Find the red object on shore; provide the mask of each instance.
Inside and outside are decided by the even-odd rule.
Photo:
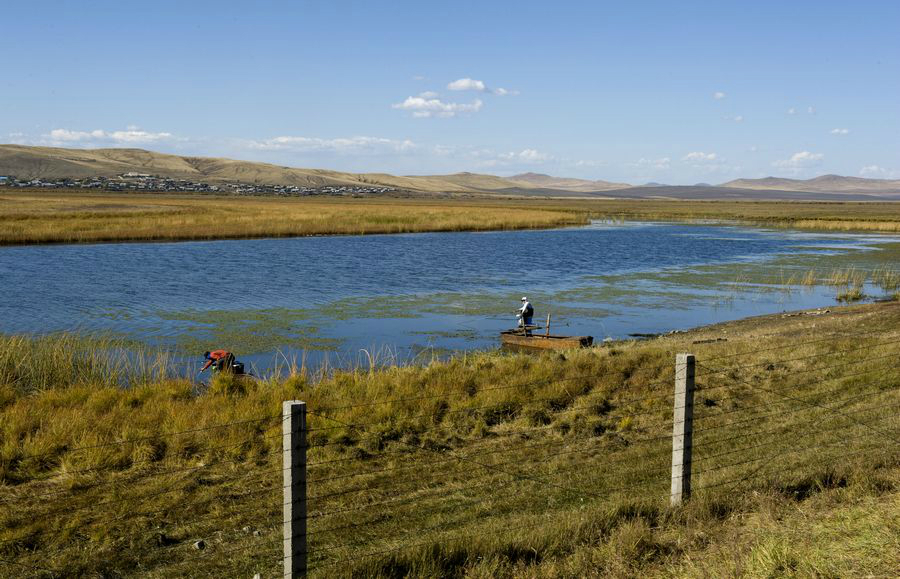
[[[201,372],[205,370],[220,360],[225,359],[231,355],[229,351],[223,350],[216,350],[214,351],[208,352],[206,356],[207,360],[206,364],[201,368]]]

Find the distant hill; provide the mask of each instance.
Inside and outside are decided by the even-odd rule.
[[[10,145],[0,145],[0,175],[11,175],[24,179],[42,178],[46,179],[100,177],[112,178],[130,172],[145,173],[167,178],[186,179],[209,183],[228,182],[315,187],[328,186],[378,185],[425,193],[490,193],[548,195],[571,195],[578,192],[574,189],[557,189],[526,181],[512,180],[496,176],[464,172],[448,175],[414,176],[398,176],[382,173],[351,173],[317,169],[296,168],[265,163],[218,158],[183,156],[158,153],[141,149],[75,149]],[[588,182],[598,183],[596,191],[604,182]]]
[[[745,189],[795,191],[826,193],[864,193],[872,195],[885,194],[900,194],[900,180],[867,179],[863,178],[842,176],[829,174],[805,180],[771,177],[756,179],[739,179],[724,183],[719,187]]]
[[[673,186],[651,183],[641,186],[610,182],[558,177],[537,173],[525,173],[506,178],[493,175],[464,172],[445,175],[397,176],[384,173],[352,173],[318,169],[297,168],[266,163],[217,158],[170,155],[139,149],[74,149],[12,145],[0,145],[0,175],[31,179],[40,178],[47,179],[101,177],[113,178],[131,172],[210,183],[236,182],[269,185],[292,185],[304,187],[341,186],[382,186],[425,194],[462,194],[613,198],[742,199],[758,199],[887,200],[900,199],[900,180],[884,180],[826,175],[808,180],[785,179],[772,177],[761,179],[740,179],[720,185]]]
[[[547,189],[564,190],[580,192],[591,192],[615,190],[628,188],[632,185],[625,183],[617,183],[599,180],[587,180],[571,178],[555,177],[544,174],[530,172],[512,176],[507,179],[526,186],[537,187]]]

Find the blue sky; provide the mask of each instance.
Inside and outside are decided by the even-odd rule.
[[[258,160],[293,166],[415,174],[469,171],[508,175],[526,171],[637,183],[652,181],[680,184],[772,175],[805,178],[825,173],[900,179],[900,3],[891,1],[703,2],[325,2],[83,1],[2,0],[0,37],[0,142],[78,147],[131,146],[167,152]]]

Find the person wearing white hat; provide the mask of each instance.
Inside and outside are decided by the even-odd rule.
[[[526,335],[530,335],[530,332],[527,327],[533,325],[533,320],[534,310],[532,305],[524,295],[521,299],[522,305],[517,311],[519,320],[519,326],[525,329]]]

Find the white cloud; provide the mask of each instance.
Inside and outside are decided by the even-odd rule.
[[[247,147],[256,150],[301,152],[307,153],[324,152],[343,154],[351,153],[355,154],[366,153],[370,154],[407,152],[419,147],[412,140],[398,140],[375,137],[362,136],[328,139],[300,136],[280,136],[271,139],[247,142]]]
[[[483,81],[469,78],[461,78],[449,83],[446,88],[455,91],[467,91],[467,90],[486,93],[491,93],[498,96],[511,96],[518,95],[519,91],[502,88],[497,88],[493,89],[488,87]]]
[[[721,160],[716,153],[707,153],[698,151],[689,153],[682,158],[682,161],[695,162],[720,162]]]
[[[128,144],[151,143],[173,140],[173,134],[166,132],[157,133],[140,130],[132,124],[128,129],[116,131],[95,130],[89,131],[77,131],[65,129],[52,129],[49,134],[44,135],[44,139],[52,144]]]
[[[732,120],[739,123],[744,121],[744,117],[742,115],[738,115],[733,117],[732,116]]]
[[[753,153],[760,151],[759,150],[758,146],[754,145],[753,145],[748,148],[749,153],[750,152],[754,152]]]
[[[439,97],[439,93],[432,91],[425,91],[421,93],[420,92],[419,97],[426,99],[431,99]]]
[[[502,154],[499,157],[506,160],[515,160],[527,163],[541,163],[550,160],[551,156],[533,149],[525,149],[517,153],[513,152]]]
[[[433,117],[453,117],[461,113],[474,113],[480,111],[483,105],[482,101],[477,99],[471,103],[459,103],[445,102],[435,98],[425,98],[421,96],[415,97],[410,96],[404,102],[392,105],[392,108],[403,110],[410,111],[414,117],[424,118]]]
[[[787,114],[790,115],[795,115],[796,113],[796,109],[793,107],[792,107],[787,110]]]
[[[414,80],[418,81],[422,81],[427,80],[427,77],[423,75],[415,75],[411,78]]]
[[[455,91],[461,91],[472,90],[480,92],[484,92],[488,89],[483,81],[467,78],[462,78],[449,83],[446,88]]]
[[[713,93],[713,98],[717,100],[725,99],[726,95],[724,92],[720,91],[717,91]]]
[[[793,154],[789,159],[774,161],[772,165],[779,168],[798,169],[815,166],[819,165],[825,154],[818,153],[814,153],[807,151],[803,151]]]
[[[605,161],[589,160],[577,160],[572,164],[576,167],[605,167],[609,166],[609,162]]]
[[[835,128],[830,131],[830,134],[839,135],[846,135],[850,133],[850,130],[845,128]]]
[[[498,88],[493,90],[492,91],[494,95],[501,96],[508,96],[506,95],[514,96],[520,94],[518,90],[511,90],[503,88]]]
[[[900,177],[900,171],[886,169],[876,165],[869,165],[861,168],[859,172],[860,176],[870,178],[895,179]]]
[[[808,106],[807,109],[807,113],[812,115],[813,114],[816,112],[814,107],[812,106]]]
[[[649,168],[656,170],[662,170],[669,169],[671,165],[671,159],[667,157],[656,159],[641,158],[637,162],[628,164],[630,166],[645,169]]]

